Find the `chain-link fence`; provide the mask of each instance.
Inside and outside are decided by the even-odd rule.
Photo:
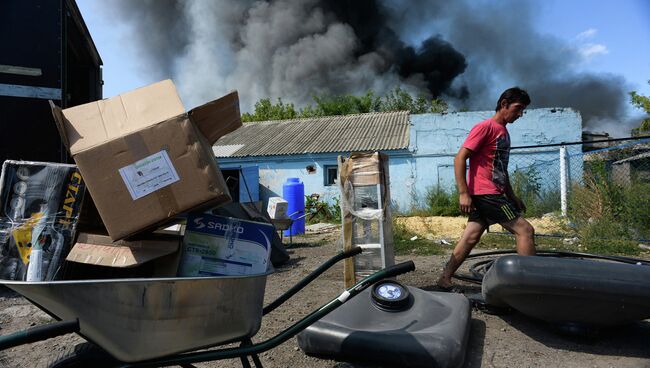
[[[513,147],[510,156],[510,180],[514,190],[527,205],[526,217],[556,219],[559,226],[552,226],[536,229],[538,234],[553,235],[573,235],[599,239],[644,240],[650,239],[650,137],[631,137],[622,139],[566,143],[561,145],[550,145]]]

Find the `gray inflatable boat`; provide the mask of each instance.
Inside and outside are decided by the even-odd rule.
[[[592,260],[550,257],[530,257],[511,255],[498,258],[485,274],[482,284],[482,293],[486,304],[499,307],[511,307],[526,315],[549,322],[590,325],[595,326],[613,326],[650,318],[650,267],[646,264],[631,264]]]

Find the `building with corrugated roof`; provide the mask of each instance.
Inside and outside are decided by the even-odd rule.
[[[248,123],[218,140],[212,149],[236,200],[244,202],[250,199],[267,201],[270,196],[282,196],[283,183],[290,177],[299,177],[305,186],[305,195],[319,194],[321,199],[331,202],[340,195],[336,184],[338,155],[348,156],[351,152],[380,151],[389,156],[392,205],[397,211],[407,211],[414,207],[424,207],[423,201],[428,189],[438,186],[449,191],[454,187],[453,158],[470,130],[475,124],[492,116],[494,112],[488,111],[439,114],[411,114],[404,112],[373,113],[277,121]],[[513,147],[576,141],[581,140],[582,124],[580,114],[570,109],[529,109],[524,116],[508,127]],[[542,152],[527,149],[514,153],[523,162],[534,152],[536,159],[545,154],[557,158],[557,152],[547,149]]]

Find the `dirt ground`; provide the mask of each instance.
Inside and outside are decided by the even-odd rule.
[[[516,313],[502,316],[487,314],[475,309],[472,313],[471,327],[464,368],[491,367],[615,367],[628,368],[650,367],[650,319],[630,325],[597,333],[568,335],[551,326]],[[322,275],[279,308],[264,317],[260,331],[253,338],[253,342],[261,342],[272,337],[338,295],[343,289],[341,262]],[[288,248],[292,259],[269,277],[265,295],[266,303],[275,299],[337,252],[339,231],[332,231],[327,233],[294,238],[294,246]],[[70,346],[82,341],[77,335],[67,335],[44,341],[13,348],[0,353],[0,367],[46,367],[48,361]],[[0,336],[50,321],[50,317],[18,295],[3,288],[0,292]],[[261,361],[265,367],[288,367],[297,368],[320,367],[352,367],[348,364],[306,356],[299,348],[296,339],[292,338],[279,346],[260,355]],[[412,286],[430,290],[447,256],[399,256],[396,261],[414,260],[416,271],[399,277],[399,281]],[[225,360],[211,363],[196,363],[197,367],[241,367],[239,360]],[[477,286],[459,283],[466,295],[481,292]],[[452,247],[446,246],[446,255]]]

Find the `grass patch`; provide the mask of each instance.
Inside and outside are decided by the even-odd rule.
[[[293,236],[293,240],[291,244],[289,242],[289,236],[284,236],[283,243],[286,248],[311,248],[320,247],[325,245],[332,240],[324,239],[319,234],[306,233],[302,234]]]
[[[642,250],[638,247],[638,242],[626,240],[612,240],[590,239],[586,241],[579,239],[571,243],[564,242],[565,238],[555,237],[549,237],[537,236],[535,240],[537,250],[554,251],[560,251],[588,253],[603,255],[637,256],[642,254]],[[491,233],[485,233],[476,247],[487,249],[515,249],[515,237],[509,234]]]
[[[482,237],[477,246],[478,248],[493,249],[510,249],[514,250],[516,242],[514,236],[510,234],[494,233],[485,233]],[[562,238],[550,237],[535,237],[536,248],[539,250],[557,250],[578,251],[576,246],[565,245]]]
[[[398,224],[393,217],[393,234],[394,250],[396,255],[437,255],[445,253],[440,245],[432,241],[418,237],[416,240],[411,240],[416,234],[409,232],[403,224]]]
[[[444,250],[440,244],[437,244],[433,241],[419,238],[413,241],[408,239],[404,240],[402,239],[394,241],[394,249],[396,255],[439,255],[444,254]]]
[[[589,253],[608,255],[640,256],[643,250],[638,247],[638,241],[622,240],[612,240],[592,239],[582,247],[583,251]]]

